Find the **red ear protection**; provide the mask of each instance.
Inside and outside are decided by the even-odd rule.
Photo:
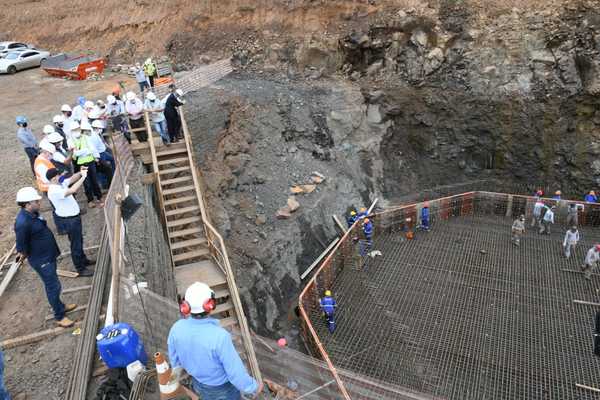
[[[215,295],[213,291],[211,298],[204,302],[203,307],[204,311],[208,313],[214,310],[216,306]]]
[[[188,302],[184,300],[182,300],[179,305],[179,309],[181,314],[185,316],[188,316],[191,312],[191,308]]]
[[[214,310],[216,306],[216,301],[214,292],[211,293],[211,298],[205,301],[203,305],[203,308],[204,312],[208,313]],[[191,307],[188,302],[184,299],[180,301],[179,307],[180,313],[184,315],[185,316],[187,316],[191,314]]]

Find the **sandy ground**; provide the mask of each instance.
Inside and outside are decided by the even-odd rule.
[[[58,113],[61,103],[73,104],[80,94],[94,100],[104,97],[119,80],[131,80],[125,76],[112,76],[100,81],[69,81],[49,77],[42,70],[29,70],[12,76],[2,75],[0,79],[3,93],[0,103],[3,112],[0,116],[0,156],[4,166],[0,170],[0,254],[4,254],[14,244],[13,223],[17,208],[14,202],[15,193],[20,187],[33,184],[27,157],[17,141],[15,119],[17,115],[26,115],[35,133],[39,138],[44,124],[51,122],[52,116]],[[16,399],[59,399],[63,397],[78,336],[68,333],[39,343],[5,351],[5,379],[9,391]],[[29,265],[25,264],[19,271],[7,291],[0,299],[0,340],[28,334],[53,327],[52,321],[44,320],[50,311],[41,282]],[[103,222],[103,211],[98,209],[90,209],[84,217],[84,246],[93,246],[98,244]],[[84,305],[87,303],[88,291],[81,291],[64,295],[62,301]],[[89,285],[91,278],[61,278],[63,288]],[[70,256],[61,258],[59,268],[73,270]],[[64,236],[57,236],[62,253],[69,250],[68,239]],[[83,311],[72,313],[74,319],[79,320],[83,319]],[[45,218],[51,222],[51,216],[46,212]],[[90,252],[91,258],[95,259],[95,252]]]

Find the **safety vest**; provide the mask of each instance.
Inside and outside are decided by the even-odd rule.
[[[81,137],[77,139],[73,139],[73,142],[76,150],[81,150],[85,148],[90,149],[88,145],[87,137],[83,134]],[[77,165],[81,165],[89,163],[94,161],[95,159],[92,153],[91,155],[79,157],[78,156],[76,161]]]
[[[55,168],[53,163],[49,160],[40,155],[34,160],[34,170],[35,172],[37,185],[39,190],[43,192],[47,192],[49,184],[45,182],[45,177],[42,178],[42,175],[38,171],[38,166],[43,163],[47,169],[51,169]]]
[[[154,76],[156,69],[154,64],[152,63],[145,63],[143,67],[144,70],[147,76]]]

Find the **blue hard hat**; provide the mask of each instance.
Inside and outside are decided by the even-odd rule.
[[[79,96],[78,99],[78,104],[82,106],[83,106],[86,101],[85,97],[83,96]]]
[[[27,122],[27,120],[25,116],[17,116],[16,118],[16,122],[19,126],[20,125]]]

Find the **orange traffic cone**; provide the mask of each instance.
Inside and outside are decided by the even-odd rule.
[[[154,355],[159,386],[161,400],[170,400],[182,395],[187,394],[183,388],[179,383],[176,377],[172,376],[172,371],[170,367],[162,353],[158,352]]]

